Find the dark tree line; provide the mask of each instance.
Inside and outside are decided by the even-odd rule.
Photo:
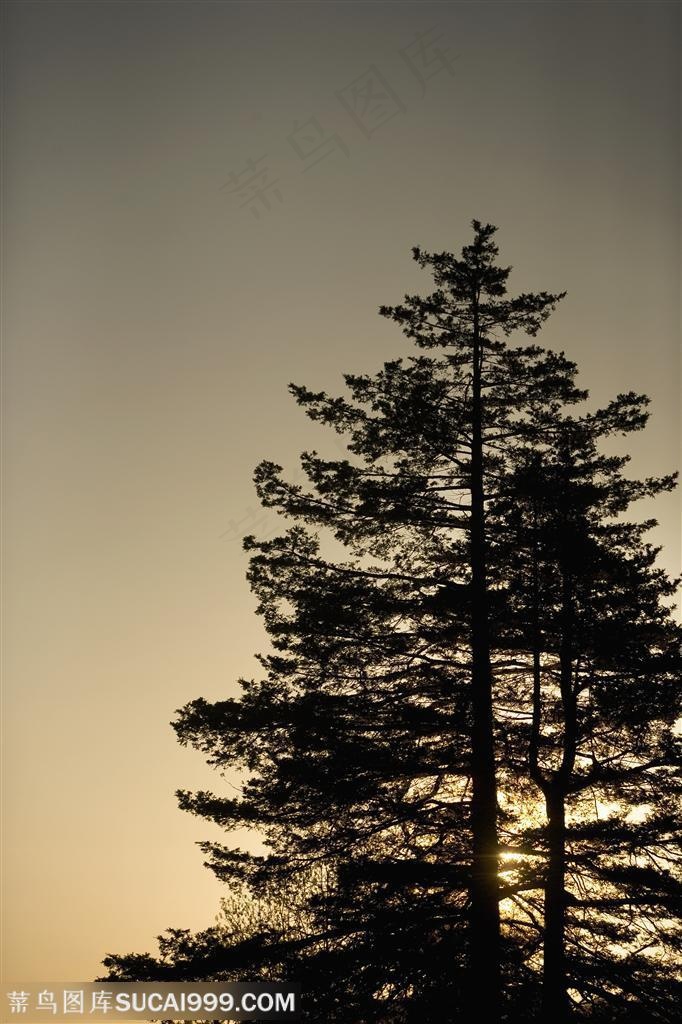
[[[260,857],[214,843],[203,844],[210,867],[234,889],[221,924],[197,935],[172,929],[161,941],[160,955],[107,956],[109,979],[283,978],[302,982],[306,1019],[353,1024],[456,1021],[472,1005],[490,1021],[674,1021],[681,893],[678,835],[680,630],[668,609],[677,585],[660,570],[646,532],[655,524],[628,519],[632,503],[673,488],[674,476],[633,482],[625,475],[626,458],[605,454],[603,441],[645,427],[647,399],[637,394],[619,395],[602,410],[587,413],[573,362],[534,343],[511,345],[511,334],[536,335],[563,295],[506,293],[509,269],[498,266],[493,227],[474,221],[474,239],[460,254],[413,252],[433,276],[434,291],[382,309],[422,351],[388,363],[374,376],[345,376],[346,396],[333,397],[291,385],[306,414],[343,435],[349,457],[330,460],[308,451],[301,457],[307,485],[288,483],[280,467],[264,461],[254,477],[261,502],[283,514],[292,525],[274,540],[245,539],[251,555],[249,576],[271,643],[258,680],[241,681],[241,697],[211,704],[200,698],[185,706],[174,725],[180,741],[204,752],[212,766],[244,770],[240,797],[180,792],[180,806],[230,829],[252,827],[270,850]]]

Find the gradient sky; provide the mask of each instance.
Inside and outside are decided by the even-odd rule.
[[[180,748],[169,725],[175,710],[198,695],[214,700],[235,692],[235,679],[258,671],[253,658],[264,637],[244,575],[243,533],[275,531],[276,516],[259,514],[251,481],[254,464],[266,457],[295,469],[299,450],[324,446],[324,430],[306,420],[286,391],[290,380],[335,392],[343,371],[369,371],[410,350],[397,326],[377,316],[377,308],[430,285],[411,259],[410,248],[459,249],[469,238],[472,217],[496,223],[513,290],[569,291],[539,340],[574,357],[596,403],[632,388],[652,396],[651,426],[630,442],[634,475],[668,472],[680,463],[679,238],[679,5],[656,3],[380,3],[24,2],[4,6],[4,667],[4,970],[6,979],[85,980],[96,976],[105,953],[152,950],[155,936],[169,926],[197,929],[213,923],[222,889],[193,843],[220,830],[177,810],[174,789],[221,786],[196,752]],[[662,561],[672,573],[680,570],[680,497],[676,494],[657,501]],[[256,159],[265,194],[248,184],[247,161]],[[415,35],[434,29],[419,53]]]

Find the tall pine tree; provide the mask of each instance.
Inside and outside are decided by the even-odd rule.
[[[505,338],[517,330],[534,336],[561,296],[545,293],[509,297],[505,288],[510,269],[497,266],[493,227],[474,222],[475,237],[458,258],[446,253],[430,255],[414,250],[415,260],[432,271],[436,289],[425,298],[407,296],[400,306],[382,308],[421,349],[442,350],[443,356],[418,356],[386,364],[377,377],[346,377],[350,398],[330,398],[298,386],[291,389],[310,416],[348,435],[353,460],[329,461],[307,452],[301,460],[313,490],[287,484],[277,467],[264,462],[255,477],[262,502],[297,520],[329,529],[357,558],[345,568],[350,583],[339,585],[340,571],[317,560],[297,604],[306,611],[290,620],[278,609],[283,552],[294,551],[291,570],[301,581],[295,551],[313,559],[312,540],[296,531],[280,542],[261,546],[251,570],[270,632],[294,659],[314,644],[314,662],[297,665],[300,677],[319,703],[321,657],[329,665],[330,651],[318,647],[329,642],[328,621],[338,607],[329,590],[339,589],[346,616],[350,599],[354,617],[371,599],[357,591],[367,558],[384,560],[370,570],[372,598],[384,602],[400,586],[400,614],[424,616],[424,601],[450,611],[431,616],[441,675],[446,673],[452,694],[437,711],[447,717],[438,726],[434,772],[456,776],[464,783],[456,802],[468,812],[465,848],[453,853],[452,869],[466,877],[468,991],[492,1021],[500,1018],[500,897],[494,733],[489,629],[495,570],[488,563],[486,507],[496,497],[510,451],[536,436],[541,412],[584,397],[574,386],[575,367],[563,357],[532,346],[510,347]],[[270,800],[290,790],[289,774],[303,793],[318,782],[306,805],[306,827],[328,817],[332,795],[347,785],[354,800],[361,777],[354,761],[363,751],[374,763],[366,805],[379,820],[368,827],[382,831],[384,773],[396,772],[389,761],[384,768],[367,738],[353,737],[353,757],[334,746],[332,705],[317,717],[328,724],[317,751],[303,751],[293,765],[284,757],[275,769],[258,764],[258,778],[240,806],[203,795],[183,797],[183,806],[222,821],[245,818],[262,827],[274,820]],[[425,776],[415,728],[430,687],[421,679],[404,707],[404,748],[392,746],[404,769],[401,784]],[[385,618],[381,625],[406,648],[400,661],[389,643],[379,672],[404,688],[408,661],[415,661],[414,644],[423,644],[421,623],[402,631]],[[358,690],[375,687],[371,651],[363,650],[352,630],[346,642],[363,678]],[[203,706],[200,730],[222,743],[233,731],[224,707],[219,721],[207,722]],[[292,663],[268,659],[269,693],[291,678]],[[197,707],[190,706],[180,724],[180,736],[199,740]],[[264,688],[249,689],[249,697],[261,711],[265,705]],[[328,835],[326,856],[337,856],[337,830]],[[400,705],[394,698],[389,729],[396,730]],[[283,599],[291,606],[294,587],[289,581]],[[319,625],[307,613],[312,599]],[[345,780],[344,763],[354,767],[350,779]],[[322,583],[325,571],[334,579],[331,587]],[[308,727],[303,718],[287,731]]]
[[[595,533],[598,503],[586,507],[552,462],[567,408],[587,396],[575,386],[576,367],[561,354],[506,341],[516,331],[535,335],[561,295],[506,295],[509,268],[497,267],[493,227],[474,222],[474,241],[460,255],[413,253],[418,263],[433,273],[435,291],[383,309],[425,353],[387,363],[376,376],[346,376],[347,395],[335,399],[292,384],[293,394],[312,419],[331,426],[346,438],[349,457],[332,460],[304,452],[305,485],[288,484],[279,465],[260,464],[255,479],[261,501],[293,521],[294,526],[272,541],[246,540],[252,555],[249,576],[273,647],[261,659],[262,679],[243,682],[241,698],[210,704],[200,698],[183,709],[175,726],[181,741],[200,748],[217,768],[242,768],[248,776],[239,799],[181,792],[181,806],[229,828],[256,828],[271,850],[262,858],[217,844],[203,845],[218,876],[246,883],[255,895],[294,885],[322,864],[331,884],[304,897],[307,934],[275,927],[231,944],[212,930],[193,941],[184,933],[171,933],[162,962],[111,957],[107,963],[116,977],[181,969],[184,977],[215,976],[256,963],[264,971],[309,982],[308,1019],[383,1022],[456,1020],[471,1001],[491,1020],[531,1020],[538,997],[537,952],[546,929],[508,919],[501,930],[500,903],[521,898],[547,900],[550,936],[562,935],[555,991],[565,998],[566,840],[541,824],[534,831],[526,818],[571,735],[572,725],[553,731],[570,712],[573,675],[591,658],[612,659],[603,675],[617,674],[617,647],[596,649],[591,615],[599,613],[599,572],[591,582],[591,612],[577,615],[572,592],[558,593],[560,570],[591,513]],[[592,687],[601,702],[590,721],[595,736],[617,688]],[[530,853],[510,875],[500,858],[506,849]],[[648,675],[660,653],[651,639],[639,672]],[[570,543],[559,519],[569,511],[579,528]],[[514,702],[522,709],[520,727],[501,705]],[[544,939],[549,976],[556,939]],[[647,596],[651,616],[663,591]],[[547,713],[557,720],[548,731],[542,724]],[[635,735],[639,705],[627,727]],[[535,508],[535,491],[547,500]]]
[[[543,1012],[546,1019],[564,1022],[572,1015],[569,989],[591,1002],[619,993],[625,1012],[635,1002],[642,1021],[645,1001],[651,1001],[651,977],[632,983],[636,964],[631,954],[624,969],[624,954],[642,934],[643,914],[648,911],[674,918],[682,893],[679,858],[674,854],[672,801],[680,795],[679,750],[674,727],[680,712],[680,632],[667,608],[678,584],[656,567],[657,550],[644,540],[654,521],[630,522],[624,518],[633,502],[671,490],[676,476],[636,481],[624,478],[627,457],[605,456],[598,443],[614,434],[626,435],[645,426],[647,399],[631,394],[620,396],[601,411],[579,417],[555,417],[547,442],[523,454],[510,480],[510,498],[501,501],[497,553],[507,549],[509,603],[499,642],[529,652],[520,690],[516,676],[515,698],[528,706],[528,771],[543,797],[547,821],[545,832],[548,861],[543,900]],[[644,944],[649,950],[656,946],[660,961],[638,960],[639,975],[659,974],[656,1007],[646,1019],[670,1020],[671,1003],[662,997],[678,937],[669,933]],[[610,809],[607,820],[594,819],[600,805]],[[619,909],[631,915],[627,926],[617,920]],[[599,908],[608,913],[608,922],[594,914]],[[629,816],[645,815],[635,827]]]

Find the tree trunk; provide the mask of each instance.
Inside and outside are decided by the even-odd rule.
[[[565,523],[565,559],[562,569],[562,596],[560,662],[560,686],[563,716],[563,748],[561,765],[545,792],[547,817],[548,865],[544,898],[545,926],[543,980],[543,1020],[551,1024],[563,1024],[570,1019],[570,1001],[568,997],[565,945],[566,911],[566,892],[565,888],[566,858],[565,799],[569,781],[574,769],[576,753],[577,723],[576,696],[572,684],[574,599],[573,584],[569,560],[571,555],[570,534]]]
[[[570,1018],[570,1003],[567,992],[565,945],[566,902],[565,887],[565,804],[563,788],[555,783],[549,786],[546,794],[547,832],[549,855],[544,897],[544,950],[542,1020],[548,1024],[565,1024]]]
[[[491,663],[490,658],[485,543],[485,512],[483,478],[481,370],[482,356],[477,312],[474,312],[474,330],[472,406],[471,499],[472,639],[472,739],[471,762],[472,785],[471,822],[473,838],[473,859],[470,895],[470,963],[472,1003],[485,1020],[495,1024],[500,1020],[500,929],[497,824],[497,794],[494,746]]]

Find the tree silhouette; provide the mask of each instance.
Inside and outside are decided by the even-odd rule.
[[[383,309],[426,354],[386,363],[376,376],[346,376],[347,396],[334,398],[292,384],[291,391],[309,416],[346,436],[348,459],[302,454],[307,485],[287,483],[279,466],[262,462],[254,477],[261,501],[294,523],[274,540],[245,539],[251,558],[249,576],[273,649],[260,657],[262,678],[242,682],[242,697],[211,704],[200,698],[183,708],[175,725],[179,740],[199,748],[216,768],[241,768],[246,776],[240,798],[180,792],[180,806],[229,828],[256,828],[270,851],[261,857],[213,843],[202,844],[215,873],[255,894],[296,891],[296,931],[276,913],[247,936],[172,931],[159,960],[110,956],[104,963],[116,978],[177,971],[181,977],[227,977],[246,969],[303,982],[308,1020],[381,1021],[453,1021],[471,1004],[492,1021],[560,1018],[568,1014],[570,988],[595,1014],[601,1011],[594,965],[610,962],[609,998],[622,1006],[626,991],[603,943],[619,941],[612,915],[645,869],[604,853],[603,839],[627,845],[628,824],[597,821],[585,809],[586,795],[615,796],[629,811],[646,792],[652,812],[638,827],[635,859],[666,840],[671,810],[662,803],[676,792],[672,779],[675,658],[680,639],[663,605],[674,588],[654,566],[655,551],[642,543],[643,528],[613,520],[636,498],[668,488],[673,480],[625,482],[619,460],[598,455],[599,439],[643,425],[642,399],[622,395],[603,412],[571,418],[566,410],[587,397],[575,384],[576,367],[562,354],[506,341],[514,331],[535,335],[562,295],[506,295],[509,268],[497,267],[493,227],[474,221],[474,241],[455,256],[414,251],[415,260],[433,273],[435,291]],[[675,885],[658,867],[647,874],[651,905],[671,909]],[[567,941],[581,928],[602,939],[600,951],[567,958]],[[311,892],[305,880],[323,869],[328,884]],[[538,793],[543,797],[548,821],[537,820]],[[567,826],[566,805],[579,811]],[[566,880],[581,878],[578,896]]]
[[[603,999],[610,989],[619,991],[629,1012],[634,998],[641,1016],[652,989],[642,976],[634,985],[635,957],[628,956],[626,972],[615,951],[640,937],[643,907],[674,917],[682,893],[678,862],[673,855],[674,812],[670,804],[679,793],[679,746],[673,729],[679,712],[680,634],[667,607],[677,585],[655,566],[657,551],[642,539],[655,522],[634,523],[622,519],[633,501],[672,489],[675,476],[632,482],[621,474],[628,458],[601,455],[597,443],[615,433],[624,435],[645,425],[647,399],[632,394],[620,396],[597,414],[556,420],[551,443],[528,452],[517,468],[497,548],[506,546],[509,559],[508,592],[514,596],[504,628],[516,628],[532,658],[523,679],[531,681],[528,748],[528,774],[541,791],[546,808],[548,865],[544,888],[543,1012],[547,1020],[566,1021],[572,1013],[569,986],[584,999]],[[654,967],[659,977],[653,1019],[674,1020],[675,1005],[661,995],[666,982],[665,958]],[[643,944],[648,948],[669,945],[667,960],[674,962],[675,936],[661,933]],[[584,924],[575,923],[570,944],[581,956],[567,956],[567,917],[586,912]],[[576,937],[576,926],[602,942],[599,955],[586,956],[585,935]],[[612,806],[608,819],[595,821],[593,811],[599,801]],[[646,806],[647,818],[634,828],[627,815]],[[616,921],[617,910],[625,908],[631,919],[627,926]],[[639,975],[652,974],[652,961],[639,962]],[[578,812],[570,826],[565,815],[573,803]],[[593,912],[609,911],[608,923]]]

